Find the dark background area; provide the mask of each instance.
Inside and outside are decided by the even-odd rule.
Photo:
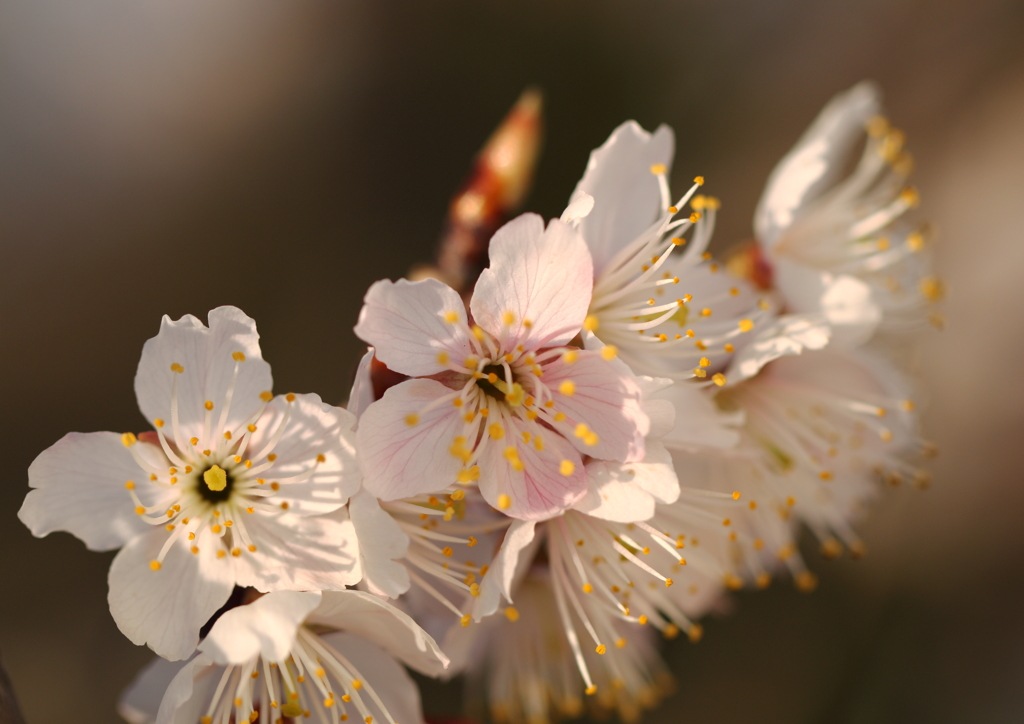
[[[535,84],[546,92],[547,139],[529,209],[558,216],[593,149],[625,118],[676,128],[678,185],[700,173],[723,202],[715,249],[749,237],[753,208],[768,172],[831,95],[866,77],[883,85],[892,121],[907,130],[923,200],[919,215],[938,224],[937,262],[949,288],[946,332],[925,335],[918,367],[932,398],[924,420],[942,450],[931,491],[888,490],[863,528],[871,553],[865,560],[826,563],[807,551],[822,585],[808,597],[781,580],[766,591],[735,596],[732,613],[709,620],[699,646],[677,643],[666,649],[679,683],[674,697],[648,718],[649,722],[1024,722],[1024,476],[1017,452],[1024,423],[1020,281],[1024,272],[1024,4],[997,0],[622,2],[462,2],[206,0],[0,0],[0,436],[5,474],[0,489],[0,647],[29,723],[116,721],[115,698],[151,655],[120,636],[107,611],[105,573],[113,554],[94,554],[66,533],[35,541],[17,519],[31,459],[68,431],[143,429],[131,385],[143,342],[158,331],[159,320],[233,303],[257,320],[277,390],[316,391],[327,400],[343,401],[360,347],[351,330],[367,285],[430,259],[449,199],[469,170],[472,157],[524,87]],[[457,713],[453,690],[430,687],[427,712]]]

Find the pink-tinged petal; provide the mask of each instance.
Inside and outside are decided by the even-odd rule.
[[[418,686],[404,669],[387,653],[371,642],[353,633],[337,632],[323,635],[322,640],[336,650],[356,667],[362,679],[374,689],[393,721],[403,724],[424,724]],[[363,701],[375,723],[390,721],[372,697],[363,697]]]
[[[245,456],[252,456],[255,464],[263,463],[263,450],[272,450],[277,457],[272,467],[261,475],[268,481],[282,481],[281,491],[274,499],[275,503],[288,502],[290,512],[301,515],[321,515],[335,510],[345,503],[360,487],[361,477],[355,450],[354,415],[346,410],[323,403],[317,394],[296,395],[290,404],[285,395],[274,398],[256,423],[257,428],[248,445]],[[269,443],[276,437],[283,420],[285,425],[279,440],[270,448]],[[301,482],[289,483],[288,479],[300,478]],[[314,471],[308,478],[302,479],[309,471]]]
[[[358,419],[369,405],[375,401],[371,371],[371,365],[375,351],[371,346],[361,359],[357,368],[351,390],[345,407]]]
[[[234,578],[239,586],[251,586],[263,591],[294,590],[339,590],[358,582],[363,574],[355,530],[345,507],[326,515],[311,517],[286,515],[274,516],[258,514],[246,515],[243,522],[247,532],[257,550],[253,552],[239,545],[239,555],[229,557],[233,564]]]
[[[218,619],[199,646],[199,650],[209,656],[217,663],[239,665],[259,656],[269,661],[282,661],[288,656],[295,642],[297,630],[309,613],[321,603],[321,592],[280,591],[269,593],[251,603],[229,610]]]
[[[542,218],[534,214],[524,214],[502,226],[491,239],[489,250],[490,267],[481,273],[470,304],[474,319],[483,328],[499,339],[505,334],[510,348],[522,343],[528,348],[559,345],[568,342],[580,331],[590,303],[593,287],[593,269],[589,251],[579,232],[562,221],[552,220],[545,231]],[[511,314],[512,325],[506,325],[506,314]]]
[[[661,165],[670,169],[674,152],[674,138],[672,130],[662,125],[651,135],[633,120],[618,127],[603,145],[591,153],[586,170],[573,195],[574,200],[581,191],[594,197],[594,208],[582,221],[579,227],[592,253],[595,269],[600,273],[615,254],[653,224],[661,212],[661,198],[657,177],[651,171],[652,166]]]
[[[145,343],[135,379],[135,389],[140,408],[148,420],[163,419],[167,424],[166,433],[171,434],[173,382],[177,381],[178,416],[184,437],[201,434],[206,413],[204,405],[207,400],[214,404],[212,420],[215,426],[220,421],[228,392],[234,382],[229,413],[223,428],[234,430],[258,411],[262,403],[260,393],[272,389],[270,366],[262,359],[254,320],[235,307],[220,307],[209,312],[209,328],[189,314],[175,322],[164,316],[159,334]],[[180,365],[183,371],[179,374],[171,370],[171,364]],[[239,363],[232,357],[241,351],[245,360]],[[237,381],[234,375],[238,365]]]
[[[585,493],[586,479],[579,453],[560,435],[535,423],[507,416],[502,422],[505,435],[499,440],[485,439],[479,459],[481,474],[478,484],[481,494],[489,504],[511,517],[527,520],[544,520],[560,513],[575,503]],[[515,460],[511,458],[510,448],[515,450]],[[524,433],[529,433],[529,442],[525,441]],[[541,439],[540,450],[537,443],[538,434]]]
[[[410,588],[410,580],[407,569],[398,561],[406,555],[410,540],[390,515],[381,508],[376,498],[363,488],[349,500],[349,511],[358,540],[363,569],[362,583],[373,593],[395,599]]]
[[[532,562],[535,551],[542,538],[536,536],[536,521],[516,520],[508,528],[499,550],[490,564],[489,570],[480,583],[480,594],[474,603],[473,617],[477,621],[494,613],[500,605],[502,597],[511,604],[513,583],[521,572]]]
[[[582,352],[573,364],[567,364],[562,357],[545,366],[542,381],[554,392],[555,410],[566,413],[568,419],[558,427],[581,452],[595,458],[628,462],[644,459],[644,439],[650,430],[650,421],[643,409],[641,389],[635,377],[620,360],[605,361],[598,353]],[[584,425],[597,436],[596,443],[581,430],[577,432],[578,425]]]
[[[575,510],[599,518],[616,522],[629,523],[650,519],[654,514],[656,503],[671,503],[678,499],[680,488],[669,453],[660,443],[649,441],[643,462],[627,463],[593,460],[586,465],[588,480],[587,494],[574,506]]]
[[[151,724],[155,722],[160,705],[172,682],[182,669],[190,664],[181,661],[171,662],[156,656],[138,675],[122,694],[116,708],[119,715],[131,724]]]
[[[423,411],[427,406],[452,393],[451,389],[434,380],[415,379],[406,381],[387,390],[382,399],[370,405],[362,416],[357,434],[357,447],[364,476],[364,486],[375,496],[383,500],[393,500],[441,490],[454,482],[461,467],[461,460],[450,452],[454,439],[462,433],[464,422],[460,410],[448,402],[442,402],[429,411]]]
[[[135,513],[135,505],[126,487],[127,481],[139,482],[136,491],[146,506],[155,504],[157,491],[153,486],[140,484],[148,478],[121,441],[121,435],[109,432],[92,433],[70,433],[38,456],[29,468],[29,484],[31,488],[18,514],[20,519],[38,538],[58,530],[71,532],[93,550],[108,550],[121,547],[131,540],[150,531],[151,527]],[[148,445],[157,457],[164,457],[157,448]]]
[[[194,651],[199,639],[199,630],[227,600],[234,585],[231,564],[226,560],[216,558],[214,541],[208,531],[200,534],[195,542],[201,552],[194,556],[185,545],[175,543],[168,552],[160,570],[151,570],[150,563],[157,558],[167,534],[161,527],[128,543],[115,557],[108,575],[109,592],[108,597],[111,613],[121,632],[137,645],[147,644],[159,655],[170,660],[184,659]]]
[[[183,666],[169,684],[160,704],[156,719],[156,724],[195,724],[206,712],[224,672],[224,668],[215,664],[204,654],[199,654]]]
[[[456,292],[438,280],[428,279],[416,282],[382,280],[373,284],[367,292],[355,331],[357,336],[374,347],[377,358],[394,371],[411,376],[428,376],[448,369],[448,364],[442,361],[445,355],[453,362],[460,363],[473,352],[470,342],[464,303]],[[455,324],[446,320],[446,314],[458,320]]]
[[[584,191],[576,190],[573,194],[568,205],[560,217],[561,221],[571,224],[578,227],[580,220],[590,214],[594,206],[594,198]]]
[[[842,275],[838,276],[801,265],[784,258],[780,258],[774,262],[776,286],[785,298],[787,311],[798,314],[823,313],[832,327],[831,346],[841,346],[851,349],[859,346],[868,340],[874,333],[882,319],[882,311],[868,285],[852,276]]]
[[[355,632],[377,645],[415,670],[427,675],[436,676],[447,667],[448,659],[430,636],[409,616],[394,606],[379,598],[361,591],[349,590],[324,593],[322,602],[308,618],[308,622]],[[356,666],[361,666],[360,659],[355,659]]]
[[[738,351],[732,360],[726,374],[727,384],[732,385],[754,376],[768,363],[783,356],[800,354],[805,350],[817,350],[828,346],[832,330],[822,313],[802,315],[785,315],[772,321],[748,344]]]
[[[865,125],[870,118],[880,113],[880,94],[876,86],[868,82],[862,82],[832,99],[796,144],[772,171],[756,210],[754,220],[755,233],[760,243],[770,248],[803,210],[833,184],[846,169],[845,161],[848,155],[863,138]]]

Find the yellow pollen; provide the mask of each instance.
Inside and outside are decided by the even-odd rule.
[[[650,168],[651,173],[655,175],[663,175],[667,172],[666,165],[658,163],[660,164],[653,164]]]
[[[161,562],[157,560],[153,560],[149,563],[151,570],[155,571],[159,571],[162,567]]]
[[[824,481],[832,480],[833,474],[829,471],[820,471],[819,474],[819,478]]]
[[[272,453],[267,455],[267,461],[272,462],[276,461],[277,457],[278,457],[276,453]]]
[[[725,375],[721,373],[717,373],[712,376],[712,379],[717,386],[721,387],[725,386],[727,380]]]
[[[236,547],[231,550],[231,555],[234,557],[238,557],[241,555],[242,551],[238,548]]]
[[[227,482],[227,477],[226,472],[217,465],[215,465],[203,473],[203,479],[209,489],[216,492],[222,491],[226,488]]]
[[[262,401],[266,402],[270,402],[273,398],[273,393],[270,391],[262,391],[259,396]]]
[[[572,396],[575,392],[576,388],[574,382],[570,380],[564,380],[559,386],[559,392],[564,395],[568,396]]]
[[[244,353],[240,351],[232,352],[232,359],[238,362],[243,362],[247,359]]]
[[[506,494],[500,494],[497,501],[499,509],[506,510],[511,506],[511,498]]]
[[[479,341],[483,341],[485,334],[484,330],[480,327],[478,325],[474,325],[471,331],[475,339]]]
[[[933,302],[940,301],[944,295],[944,286],[941,280],[934,277],[926,277],[921,279],[919,285],[921,293],[928,301]]]
[[[598,645],[595,649],[595,652],[600,655],[604,655],[605,654],[607,650],[605,645],[601,644],[602,645]]]
[[[449,361],[449,356],[447,352],[442,351],[437,354],[437,360],[438,364],[443,365],[447,365]]]
[[[197,437],[191,437],[189,441],[192,446],[197,446],[199,441]]]
[[[492,423],[488,428],[488,433],[492,439],[497,440],[501,439],[505,436],[505,432],[503,426],[499,423]]]
[[[454,551],[453,550],[450,546],[446,546],[446,547],[442,549],[442,554],[446,557],[450,557],[452,556]]]
[[[697,378],[702,378],[706,377],[707,372],[703,369],[698,367],[699,368],[694,368],[693,373]]]
[[[509,605],[504,611],[506,618],[511,622],[517,621],[519,617],[519,613],[517,609]]]
[[[460,619],[460,623],[462,627],[469,627],[471,620],[470,614],[464,614]]]
[[[673,206],[669,206],[671,207],[668,207],[668,212],[672,214],[674,214],[678,212],[678,207]]]
[[[583,329],[591,332],[596,331],[599,327],[599,318],[593,315],[588,315],[585,319],[583,323]]]
[[[701,311],[701,316],[706,317],[710,317],[712,314],[712,310],[709,308],[703,308]]]
[[[184,372],[183,366],[178,363],[172,363],[170,366],[170,371],[180,374]]]
[[[162,428],[164,425],[164,420],[157,417],[154,421],[154,426],[157,428]]]
[[[122,442],[125,447],[130,447],[135,444],[136,444],[137,440],[136,436],[132,433],[129,432],[122,434],[121,439]]]
[[[363,685],[361,681],[362,680],[354,679],[351,683],[352,688],[356,690],[360,690],[361,689]]]
[[[221,533],[223,529],[221,525],[217,524],[216,524],[212,526],[211,527],[211,532],[215,534],[217,534]]]
[[[915,409],[915,403],[911,400],[907,399],[900,402],[902,409],[908,412],[913,412]]]
[[[567,477],[573,474],[575,469],[575,465],[571,460],[563,459],[560,464],[559,469],[560,474]]]
[[[686,245],[686,239],[679,237],[673,237],[671,240],[672,244],[677,246]]]
[[[735,350],[734,346],[730,343],[726,343],[723,348],[726,353],[731,353]]]
[[[748,332],[752,330],[754,326],[753,320],[748,319],[743,319],[739,321],[738,326],[741,332]]]
[[[418,414],[414,413],[410,413],[405,416],[405,421],[407,425],[411,427],[417,425],[420,419]]]
[[[318,454],[316,458],[316,462],[319,463],[325,463],[326,461],[326,457],[322,454]],[[247,467],[251,466],[250,465],[250,461],[247,461]]]
[[[708,367],[710,364],[710,360],[706,357],[702,357],[699,361],[700,366],[703,367]]]
[[[697,223],[701,217],[701,213],[696,211],[690,214],[689,219],[691,223]]]
[[[592,584],[588,583],[583,583],[582,588],[583,592],[588,594],[592,593],[594,589],[593,588]]]
[[[574,364],[578,360],[579,354],[577,350],[569,350],[564,353],[562,357],[563,361],[567,364]]]
[[[511,311],[506,311],[502,313],[502,323],[506,326],[510,326],[514,324],[516,320],[516,315]]]
[[[204,406],[207,411],[212,411],[214,408],[214,404],[212,401],[208,400],[204,402]]]
[[[585,694],[589,696],[589,695],[593,695],[596,694],[597,688],[595,685],[592,684],[585,689]]]
[[[452,324],[456,323],[459,319],[459,315],[457,311],[451,310],[447,310],[443,316],[446,323]]]
[[[694,183],[698,185],[702,185],[706,182],[703,176],[698,176],[694,178]]]

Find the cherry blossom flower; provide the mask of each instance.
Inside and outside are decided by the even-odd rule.
[[[751,378],[718,392],[719,405],[745,413],[738,449],[722,452],[711,450],[673,455],[680,476],[702,480],[709,490],[735,489],[743,494],[746,510],[731,516],[737,536],[730,549],[719,556],[741,562],[738,577],[763,581],[779,564],[788,567],[801,588],[813,589],[815,580],[798,556],[795,537],[800,523],[808,526],[821,542],[823,555],[834,557],[846,547],[856,557],[866,549],[852,527],[883,482],[896,486],[906,481],[925,488],[931,478],[919,463],[935,454],[934,446],[920,438],[914,396],[901,372],[868,348],[852,351],[831,348],[778,358]]]
[[[360,591],[316,592],[281,591],[268,594],[223,614],[200,645],[197,655],[187,662],[171,663],[159,660],[143,671],[123,697],[119,710],[133,724],[152,722],[162,724],[226,724],[243,721],[269,723],[286,718],[308,718],[316,711],[317,721],[352,721],[419,724],[423,722],[417,687],[395,658],[424,674],[437,676],[449,663],[434,641],[411,618],[386,602]]]
[[[754,221],[756,238],[774,273],[774,281],[792,312],[819,309],[822,292],[832,280],[844,275],[859,280],[869,289],[874,303],[861,318],[846,320],[838,331],[853,344],[868,338],[876,327],[900,333],[918,326],[930,315],[930,304],[942,298],[942,283],[931,273],[929,255],[925,252],[928,228],[915,228],[901,218],[919,203],[917,191],[905,183],[913,164],[904,146],[904,134],[883,118],[879,90],[866,81],[833,98],[792,149],[773,170],[757,208]],[[850,159],[862,144],[864,149],[853,171],[846,173]],[[940,324],[937,314],[931,320]]]
[[[618,127],[601,147],[595,150],[562,218],[578,226],[593,256],[595,278],[593,295],[585,325],[602,344],[613,346],[635,373],[681,380],[706,377],[706,367],[727,359],[743,336],[759,326],[775,306],[770,296],[760,295],[744,282],[730,278],[706,250],[713,231],[718,200],[695,193],[705,180],[700,176],[681,198],[673,203],[667,179],[673,156],[674,137],[670,128],[661,125],[652,135],[632,121]]]
[[[342,507],[360,485],[353,444],[353,416],[345,410],[323,404],[317,395],[272,395],[270,366],[261,359],[254,322],[236,308],[222,307],[209,312],[210,328],[191,315],[174,322],[164,316],[159,335],[145,344],[135,383],[140,408],[156,429],[148,433],[71,433],[39,456],[29,470],[30,491],[18,516],[39,537],[58,529],[73,533],[94,550],[120,549],[109,574],[111,612],[121,631],[137,644],[148,643],[158,654],[174,660],[187,657],[195,648],[201,626],[223,605],[235,585],[270,590],[297,588],[338,589],[360,580],[360,568],[353,527]]]
[[[526,214],[500,228],[490,243],[491,266],[478,279],[468,314],[458,294],[437,280],[377,282],[368,291],[355,333],[374,347],[377,358],[396,372],[414,377],[388,389],[381,399],[369,405],[360,417],[357,438],[367,489],[385,502],[444,491],[454,484],[476,483],[487,502],[510,516],[537,520],[557,514],[578,500],[585,491],[584,457],[625,462],[642,459],[649,421],[642,410],[640,389],[632,374],[611,364],[615,350],[587,351],[570,344],[584,325],[593,285],[591,257],[579,233],[558,219],[545,227],[539,216]]]

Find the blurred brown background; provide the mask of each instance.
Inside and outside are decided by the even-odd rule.
[[[753,206],[770,168],[832,94],[867,76],[883,84],[893,121],[908,131],[925,216],[939,225],[938,260],[949,290],[947,331],[926,336],[920,368],[933,397],[925,421],[942,450],[932,491],[887,491],[864,531],[872,552],[865,560],[827,563],[809,554],[823,583],[808,597],[780,581],[766,592],[738,596],[732,615],[707,622],[703,643],[668,648],[679,682],[676,695],[649,722],[1024,722],[1024,476],[1017,448],[1024,426],[1021,278],[1024,271],[1024,7],[1020,2],[737,0],[709,2],[376,2],[237,0],[0,0],[0,348],[4,476],[0,492],[0,646],[29,723],[115,721],[116,696],[151,655],[122,638],[107,613],[105,571],[113,554],[94,554],[66,533],[35,541],[14,516],[27,489],[25,471],[36,454],[69,431],[142,429],[131,384],[143,341],[157,333],[160,318],[235,303],[257,320],[278,390],[316,391],[331,401],[344,399],[359,346],[351,331],[365,287],[430,257],[449,198],[465,176],[474,153],[526,84],[537,84],[547,93],[547,142],[529,207],[550,217],[559,213],[593,149],[625,118],[676,128],[679,182],[700,172],[723,201],[717,248],[748,236]],[[430,689],[430,711],[458,712],[451,689]]]

